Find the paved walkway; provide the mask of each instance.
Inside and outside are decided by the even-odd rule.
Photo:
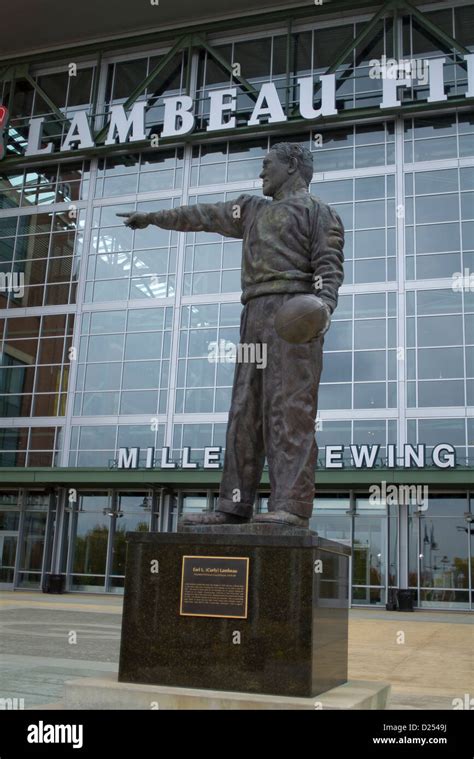
[[[390,612],[384,610],[354,609],[350,611],[349,644],[349,675],[351,679],[383,680],[392,683],[391,708],[424,709],[453,709],[453,698],[464,698],[464,693],[474,697],[474,615],[469,613],[416,611],[412,613]]]
[[[58,596],[26,592],[0,592],[0,698],[23,698],[25,708],[61,701],[63,681],[77,677],[97,676],[101,672],[117,672],[123,597],[70,594]],[[349,678],[360,680],[383,680],[392,683],[391,709],[451,709],[453,698],[474,697],[474,616],[468,613],[432,612],[396,613],[378,609],[352,609],[350,613]]]

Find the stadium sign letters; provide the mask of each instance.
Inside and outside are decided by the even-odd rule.
[[[336,74],[324,74],[316,77],[311,76],[298,78],[299,100],[299,110],[302,118],[311,122],[323,117],[337,116],[336,97]],[[122,105],[111,105],[105,145],[147,140],[145,117],[147,101],[137,101],[127,114]],[[196,124],[193,99],[188,94],[161,98],[164,105],[163,127],[159,138],[178,138],[192,133]],[[208,91],[209,110],[207,133],[236,129],[237,87]],[[246,125],[257,127],[263,124],[285,123],[287,119],[274,82],[266,82],[258,89],[255,105]],[[67,115],[70,125],[60,148],[61,152],[95,147],[88,110],[79,110]],[[382,98],[380,104],[381,110],[402,107],[400,89],[412,87],[417,78],[411,74],[402,74],[401,78],[382,76]],[[445,58],[426,59],[427,75],[429,89],[427,102],[440,102],[449,100],[444,88],[444,72]],[[53,153],[55,147],[43,134],[44,116],[30,119],[28,142],[25,155],[30,156]],[[474,97],[474,54],[464,55],[467,66],[468,85],[465,95],[468,99]],[[315,92],[317,84],[318,108],[314,107]]]

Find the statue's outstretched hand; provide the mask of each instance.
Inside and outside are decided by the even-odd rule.
[[[116,215],[119,217],[125,217],[124,225],[132,229],[144,229],[150,224],[149,215],[146,213],[130,212],[125,213],[117,213]]]

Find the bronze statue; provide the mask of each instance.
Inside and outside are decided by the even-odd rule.
[[[248,522],[253,516],[253,506],[266,456],[268,461],[271,492],[267,513],[256,515],[254,521],[308,527],[313,506],[315,469],[318,449],[315,439],[315,423],[324,339],[343,279],[344,228],[339,217],[331,208],[309,193],[308,189],[313,175],[313,156],[308,149],[295,143],[280,143],[273,146],[264,159],[262,173],[264,198],[243,194],[236,200],[213,204],[201,204],[153,213],[117,214],[126,217],[125,225],[133,229],[142,229],[151,224],[178,231],[208,231],[243,240],[242,265],[242,310],[240,336],[241,344],[266,345],[267,364],[264,370],[254,362],[236,362],[220,492],[215,511],[183,516],[183,524],[224,524]],[[316,336],[305,342],[290,342],[279,335],[275,328],[276,315],[284,304],[302,294],[311,294],[319,305],[323,302],[326,313],[325,324]]]

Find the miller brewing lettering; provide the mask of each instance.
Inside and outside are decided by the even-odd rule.
[[[342,469],[348,467],[356,469],[371,469],[383,463],[384,467],[388,469],[400,468],[411,469],[421,469],[430,466],[440,469],[456,469],[456,450],[453,445],[446,443],[439,443],[428,453],[427,446],[423,444],[412,445],[408,443],[400,449],[392,444],[387,445],[382,452],[380,445],[326,445],[323,467],[327,469]],[[113,468],[124,469],[169,469],[190,470],[203,469],[208,470],[221,468],[222,447],[218,446],[204,447],[203,464],[192,460],[193,454],[191,447],[185,447],[181,450],[177,460],[172,460],[170,447],[163,447],[159,452],[153,447],[146,448],[146,458],[141,463],[139,447],[123,447],[119,449],[117,459],[113,464]],[[349,461],[346,452],[350,453]]]

